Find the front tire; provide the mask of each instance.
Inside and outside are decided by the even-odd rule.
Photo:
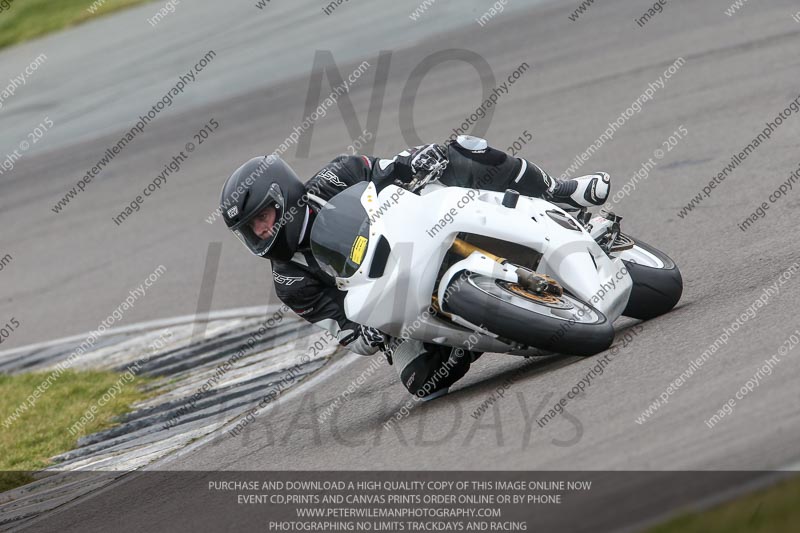
[[[633,286],[629,300],[622,315],[641,320],[648,320],[669,312],[678,302],[682,294],[683,286],[682,277],[678,268],[672,259],[657,249],[635,238],[630,237],[635,243],[632,249],[623,251],[620,255],[633,281]]]
[[[500,336],[535,348],[572,355],[589,356],[606,350],[613,342],[614,330],[606,316],[592,306],[566,293],[560,297],[535,295],[518,286],[504,281],[476,274],[471,274],[464,279],[459,276],[458,286],[450,286],[444,307],[446,311],[455,314]]]

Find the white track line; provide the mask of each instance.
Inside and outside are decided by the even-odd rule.
[[[114,335],[139,332],[139,331],[170,327],[195,322],[207,322],[225,319],[251,317],[268,314],[278,307],[256,306],[254,307],[246,307],[210,312],[207,317],[200,319],[195,315],[185,315],[169,318],[152,320],[109,329],[97,338],[103,338]],[[24,346],[0,352],[0,360],[8,356],[12,356],[21,352],[42,349],[58,345],[85,340],[92,332],[81,334]]]
[[[363,360],[364,356],[358,355],[348,351],[340,358],[323,366],[309,378],[296,386],[289,388],[286,392],[279,395],[278,399],[268,404],[258,412],[256,418],[262,417],[276,407],[280,402],[288,401],[312,388],[316,387],[340,371],[357,361]],[[227,430],[245,419],[247,415],[243,414],[213,431],[213,432],[182,448],[155,461],[141,470],[159,470],[159,467],[172,462],[224,436]]]

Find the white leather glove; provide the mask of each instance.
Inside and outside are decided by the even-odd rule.
[[[362,355],[373,355],[378,351],[384,349],[387,340],[385,335],[378,330],[367,326],[359,325],[358,329],[343,339],[340,343],[355,353]]]

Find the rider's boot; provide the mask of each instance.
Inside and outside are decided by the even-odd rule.
[[[556,180],[546,195],[550,201],[566,209],[579,209],[585,207],[602,206],[608,198],[610,190],[610,175],[604,172],[592,174],[567,180]]]

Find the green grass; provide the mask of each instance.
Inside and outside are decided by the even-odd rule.
[[[107,0],[92,14],[88,9],[95,0],[0,0],[0,5],[5,6],[5,1],[11,4],[0,13],[0,48],[6,47],[18,43],[52,32],[128,7],[150,1],[151,0]],[[144,18],[141,23],[146,24]]]
[[[726,503],[705,512],[686,514],[647,531],[651,533],[792,533],[800,531],[800,478],[794,478],[782,482],[774,486]]]
[[[152,382],[149,378],[137,377],[130,383],[122,382],[122,388],[107,404],[98,407],[94,420],[88,423],[76,435],[70,435],[69,428],[81,419],[85,412],[116,385],[122,374],[103,371],[66,371],[39,397],[34,407],[27,410],[7,428],[1,425],[47,377],[49,373],[35,373],[14,375],[0,375],[0,457],[0,472],[6,473],[0,477],[0,492],[31,481],[30,473],[48,465],[50,457],[74,448],[79,437],[114,426],[113,418],[129,411],[131,404],[148,396],[140,386]]]

